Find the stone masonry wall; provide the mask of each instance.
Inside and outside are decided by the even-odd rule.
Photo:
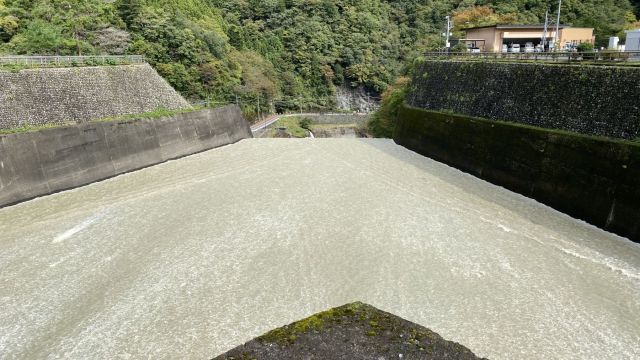
[[[189,107],[188,102],[181,96],[148,64],[136,65],[67,68],[47,68],[22,70],[16,73],[0,71],[0,130],[28,125],[57,124],[72,122],[81,122],[113,116],[129,114],[136,114],[153,111],[159,108],[176,109]]]
[[[438,61],[425,61],[417,70],[413,80],[413,88],[407,98],[407,103],[412,106],[429,110],[445,111],[496,120],[515,122],[547,128],[564,130],[586,134],[628,139],[640,138],[640,68],[636,68],[510,63]]]

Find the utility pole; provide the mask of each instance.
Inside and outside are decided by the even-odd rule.
[[[258,94],[257,103],[258,120],[259,122],[261,119],[260,102],[260,93]]]
[[[547,8],[545,15],[545,21],[543,33],[542,42],[543,51],[547,50],[546,49],[548,33],[548,26],[549,24],[548,19],[549,21],[548,14],[549,12]]]
[[[450,40],[450,36],[452,35],[451,31],[453,28],[453,21],[450,16],[446,16],[447,24],[445,35],[446,40],[445,47],[447,50],[451,47]]]
[[[558,8],[556,26],[556,31],[554,39],[554,51],[556,48],[556,43],[559,49],[560,46],[559,43],[560,39],[559,38],[560,22],[561,10],[562,0],[559,0],[558,4]]]

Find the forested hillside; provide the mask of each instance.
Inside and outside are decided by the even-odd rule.
[[[554,10],[556,1],[528,0],[181,0],[0,0],[0,54],[143,54],[170,83],[189,98],[228,101],[237,99],[253,102],[260,96],[264,107],[273,99],[286,100],[278,104],[294,107],[311,102],[320,105],[333,97],[336,86],[362,86],[380,93],[401,74],[405,65],[422,51],[441,47],[445,15],[453,14],[459,26],[484,25],[501,22],[542,23],[546,8]],[[636,20],[639,0],[565,0],[562,21],[577,26],[594,26],[599,42],[606,42],[608,35],[622,35]]]

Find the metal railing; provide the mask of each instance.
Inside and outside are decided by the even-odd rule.
[[[105,64],[110,65],[133,64],[147,63],[143,55],[95,55],[93,56],[0,56],[0,65],[96,65]]]
[[[537,62],[582,63],[593,63],[607,65],[612,65],[628,63],[634,63],[640,65],[640,51],[629,51],[625,52],[613,51],[600,51],[598,52],[553,52],[511,53],[489,52],[428,52],[423,54],[426,59],[446,60],[450,59],[463,60],[509,61]]]

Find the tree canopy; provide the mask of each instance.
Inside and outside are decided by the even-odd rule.
[[[185,0],[0,0],[0,53],[23,54],[143,54],[170,83],[189,98],[225,101],[261,98],[265,106],[273,99],[291,99],[289,106],[296,108],[303,99],[333,97],[337,86],[362,86],[380,94],[402,74],[407,63],[422,52],[442,46],[445,16],[453,15],[458,30],[463,27],[501,23],[543,23],[546,9],[554,13],[557,1],[531,0]],[[624,30],[636,26],[640,0],[563,0],[562,23],[593,27],[600,45],[606,43],[608,35],[624,35]]]

